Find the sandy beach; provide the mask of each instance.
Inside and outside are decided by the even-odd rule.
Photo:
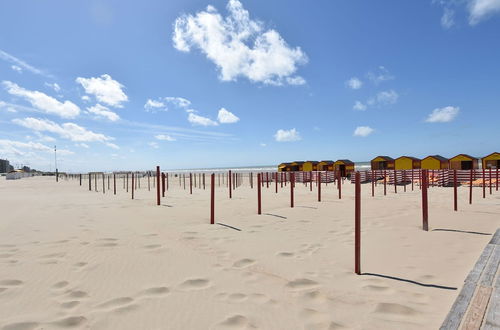
[[[468,187],[459,188],[459,212],[453,212],[453,188],[429,188],[429,233],[421,230],[421,195],[418,189],[395,193],[391,187],[385,197],[380,184],[372,198],[369,184],[362,185],[362,276],[354,275],[354,185],[345,182],[341,201],[333,184],[322,185],[322,202],[318,202],[316,191],[297,183],[294,209],[289,206],[289,185],[275,193],[273,188],[263,189],[262,215],[257,215],[257,190],[249,187],[247,178],[229,200],[226,187],[216,188],[216,221],[239,229],[209,223],[210,189],[194,188],[192,196],[173,179],[160,207],[156,205],[154,188],[148,191],[145,178],[133,201],[118,181],[118,194],[89,191],[85,181],[80,188],[77,180],[63,180],[56,184],[53,177],[35,177],[12,181],[0,180],[0,330],[56,329],[70,328],[81,329],[436,329],[441,325],[469,272],[499,224],[500,194],[496,191],[482,199],[480,188],[475,188],[473,205],[468,205]]]

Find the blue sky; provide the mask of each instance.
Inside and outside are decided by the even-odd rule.
[[[60,170],[67,171],[149,169],[158,164],[165,169],[276,164],[283,161],[334,159],[368,160],[379,154],[424,157],[430,154],[449,156],[464,152],[479,157],[498,150],[498,121],[500,114],[500,0],[338,1],[256,1],[217,0],[149,1],[36,1],[2,1],[0,8],[0,157],[43,170],[53,169],[53,146],[57,145]]]

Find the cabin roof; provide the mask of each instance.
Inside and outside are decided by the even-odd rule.
[[[478,158],[471,156],[467,154],[459,154],[455,156],[451,158],[450,159],[450,160],[457,157],[462,156],[469,158],[473,160],[478,160]]]
[[[372,161],[376,159],[377,158],[382,158],[386,161],[394,161],[394,159],[388,156],[377,156],[376,158],[375,156],[373,160],[372,158]]]
[[[330,160],[323,160],[318,163],[321,163],[331,164],[336,163],[334,161]]]
[[[491,153],[483,157],[483,159],[486,158],[491,157],[489,156],[498,155],[496,154],[500,155],[500,152],[494,152],[492,153]]]
[[[335,162],[341,162],[345,164],[353,164],[355,163],[350,160],[346,159],[340,159]]]
[[[440,162],[444,162],[449,161],[449,159],[439,155],[430,155],[422,159],[431,158],[433,158],[439,160]]]
[[[421,160],[415,157],[409,156],[401,156],[395,159],[397,160],[403,158],[407,158],[411,159],[415,161],[419,161]]]

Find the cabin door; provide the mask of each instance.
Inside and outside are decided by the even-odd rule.
[[[473,169],[473,162],[471,161],[461,161],[461,169],[464,170],[468,170]]]
[[[342,177],[346,177],[346,166],[344,165],[339,165],[339,167],[340,173]]]

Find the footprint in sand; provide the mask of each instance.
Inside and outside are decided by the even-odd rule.
[[[68,328],[80,326],[87,322],[87,319],[83,316],[70,316],[50,323],[59,327]]]
[[[211,284],[209,280],[207,279],[200,278],[196,278],[194,279],[189,279],[180,284],[180,288],[184,290],[199,290],[208,288]]]
[[[255,264],[256,261],[252,259],[245,258],[235,262],[233,265],[233,267],[238,268],[245,268],[250,266],[254,264]]]
[[[149,244],[151,245],[147,245],[143,246],[144,248],[149,250],[161,248],[163,246],[160,244]]]
[[[233,316],[227,317],[225,320],[215,325],[215,328],[234,329],[238,329],[252,328],[256,327],[254,326],[249,322],[248,318],[242,315],[235,315]]]
[[[80,303],[80,301],[74,300],[73,301],[69,301],[67,302],[61,303],[61,307],[64,309],[71,309],[79,305]]]
[[[84,298],[88,297],[88,293],[84,291],[80,291],[79,290],[75,291],[69,291],[67,295],[68,297],[73,298]]]
[[[119,297],[107,301],[96,306],[96,308],[101,309],[114,309],[118,308],[131,304],[134,300],[133,298],[129,297]]]
[[[319,286],[319,283],[316,282],[312,280],[305,278],[301,278],[288,282],[286,285],[286,287],[292,290],[301,290],[310,289]]]
[[[363,289],[371,292],[382,293],[390,293],[394,291],[390,288],[386,286],[372,285],[366,285],[362,287]]]
[[[65,281],[61,281],[56,283],[52,286],[52,288],[57,289],[61,289],[69,285],[69,282]]]
[[[396,303],[378,303],[375,308],[374,312],[376,313],[394,315],[399,315],[403,316],[414,315],[419,313],[418,311],[408,306]]]
[[[73,265],[74,266],[76,270],[80,270],[85,267],[88,263],[84,262],[79,262]]]
[[[159,287],[152,287],[145,290],[140,293],[140,295],[142,295],[148,297],[160,296],[168,294],[170,291],[171,290],[167,287],[163,286]]]
[[[19,286],[23,284],[23,281],[15,279],[5,279],[7,280],[2,280],[0,281],[0,285],[5,286]]]
[[[295,256],[296,255],[292,252],[280,252],[276,254],[277,256],[282,257],[287,257],[287,258]]]
[[[18,322],[14,323],[8,324],[1,328],[3,330],[32,330],[38,328],[40,324],[36,322]]]

